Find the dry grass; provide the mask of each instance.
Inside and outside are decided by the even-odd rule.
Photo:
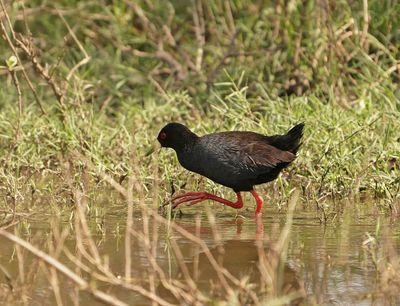
[[[66,296],[60,293],[60,282],[68,281],[73,286],[69,290],[77,292],[88,292],[95,299],[109,305],[127,305],[123,297],[135,292],[157,305],[171,305],[168,299],[191,305],[202,305],[214,301],[236,301],[235,304],[242,305],[246,303],[260,305],[264,299],[280,299],[284,293],[285,301],[298,299],[305,295],[298,286],[288,292],[281,292],[278,279],[282,278],[280,267],[287,246],[286,241],[290,232],[292,213],[299,196],[298,192],[294,194],[289,205],[288,222],[279,239],[275,242],[270,241],[270,251],[266,254],[262,232],[257,233],[260,277],[255,285],[245,278],[240,279],[233,275],[218,260],[219,252],[211,251],[207,244],[195,234],[159,215],[157,205],[149,206],[143,201],[133,200],[132,194],[139,194],[141,199],[146,198],[141,184],[137,184],[137,180],[127,179],[130,183],[126,189],[112,178],[108,178],[115,190],[119,192],[129,204],[127,208],[127,223],[125,238],[125,275],[120,275],[111,270],[107,258],[101,256],[93,237],[93,232],[89,227],[87,217],[87,196],[85,189],[88,182],[84,179],[79,189],[72,180],[73,172],[69,162],[63,162],[65,167],[64,176],[73,192],[75,208],[73,215],[73,232],[66,226],[60,230],[57,225],[52,228],[53,239],[48,241],[47,252],[10,232],[3,229],[0,230],[0,235],[16,244],[20,273],[18,280],[9,280],[14,284],[8,289],[15,288],[4,292],[3,299],[13,303],[17,302],[14,291],[26,287],[25,297],[31,295],[30,290],[35,288],[27,286],[34,275],[30,276],[24,264],[24,257],[21,248],[33,254],[39,262],[46,263],[42,267],[52,288],[57,305],[69,303],[79,304],[79,294],[71,295],[72,301],[65,301]],[[189,269],[183,259],[180,247],[177,243],[182,238],[194,243],[205,257],[201,260],[207,260],[215,275],[213,287],[221,288],[213,295],[205,295],[204,289],[200,290],[194,280],[199,273],[196,269]],[[170,229],[168,243],[172,254],[175,258],[184,277],[170,277],[164,269],[158,265],[157,260],[159,241],[158,229],[167,225]],[[149,264],[146,274],[139,278],[131,276],[133,258],[129,250],[134,245],[146,254]],[[132,210],[133,205],[140,207],[142,228],[133,227]],[[72,234],[76,246],[72,249],[65,245],[66,240]],[[215,238],[223,253],[223,245],[218,237],[218,229],[214,226]],[[113,292],[119,292],[118,297],[99,288],[113,288]],[[87,164],[85,168],[90,169],[93,165]],[[65,258],[61,263],[60,258],[61,254]],[[100,173],[101,177],[106,177],[105,173]],[[211,213],[209,217],[211,221],[214,217]],[[82,177],[88,177],[86,172]],[[136,177],[133,172],[130,177]],[[158,294],[161,289],[162,295]]]

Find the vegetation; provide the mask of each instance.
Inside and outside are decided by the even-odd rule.
[[[3,18],[3,88],[1,92],[1,141],[3,177],[13,176],[18,186],[18,178],[26,176],[26,172],[57,171],[59,164],[54,162],[60,154],[68,154],[77,150],[114,175],[123,177],[129,170],[130,153],[134,149],[144,172],[155,158],[149,157],[155,146],[155,137],[161,126],[172,120],[184,122],[200,134],[218,130],[249,129],[265,133],[283,133],[295,122],[304,121],[307,127],[303,149],[296,165],[296,175],[299,179],[288,180],[285,184],[308,186],[306,193],[318,198],[322,193],[332,195],[364,192],[384,196],[389,204],[394,202],[398,191],[399,113],[399,59],[398,21],[395,17],[400,9],[388,0],[384,6],[378,0],[362,4],[331,1],[325,6],[312,2],[271,3],[217,2],[211,5],[196,1],[188,5],[171,2],[156,3],[124,1],[106,3],[86,2],[64,4],[32,1],[27,8],[17,2],[6,7],[10,19]],[[179,168],[165,160],[171,157],[161,153],[162,177],[163,190],[168,190],[170,186],[166,177]],[[29,88],[26,78],[30,80],[33,90]],[[19,59],[11,60],[17,54]]]
[[[251,130],[267,134],[283,133],[296,123],[305,121],[306,127],[303,145],[296,162],[276,182],[258,188],[271,196],[273,208],[287,207],[294,188],[300,189],[304,205],[317,210],[322,223],[342,210],[333,200],[349,197],[374,198],[378,208],[386,213],[396,214],[399,208],[400,146],[400,18],[400,4],[392,0],[336,1],[204,1],[151,1],[147,0],[79,1],[44,1],[14,2],[1,0],[0,78],[0,165],[1,208],[5,213],[4,228],[24,219],[29,212],[37,213],[51,210],[60,214],[71,211],[78,217],[76,235],[88,235],[92,229],[86,228],[84,214],[104,214],[112,210],[109,204],[111,197],[117,206],[131,204],[125,217],[128,229],[132,223],[133,209],[158,222],[156,210],[178,190],[203,187],[228,196],[231,191],[183,171],[172,152],[158,150],[157,133],[167,122],[178,121],[186,124],[198,134],[227,130]],[[101,265],[102,280],[107,277],[111,285],[132,289],[128,271],[125,283],[117,281],[91,247],[92,264]],[[107,299],[88,285],[86,280],[74,278],[75,285],[87,288],[96,298]],[[251,292],[244,288],[238,302],[252,298]],[[203,297],[195,295],[186,302],[204,302]],[[79,209],[81,201],[91,207],[89,211]],[[392,251],[391,266],[399,264]],[[127,237],[143,238],[127,231]],[[145,249],[153,252],[150,239]],[[271,296],[278,297],[280,292],[270,290]],[[232,298],[229,289],[223,299]],[[53,289],[56,277],[51,273]],[[277,299],[277,304],[289,301]]]

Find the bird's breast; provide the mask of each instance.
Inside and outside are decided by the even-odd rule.
[[[200,154],[196,154],[196,152],[195,148],[188,148],[190,149],[185,148],[185,149],[176,151],[179,163],[186,169],[193,172],[199,173],[199,170],[200,172],[202,168],[201,166],[204,161],[202,160],[203,158]]]
[[[198,147],[194,147],[192,151],[188,152],[177,152],[179,163],[185,168],[190,171],[197,173],[206,177],[216,182],[226,186],[231,186],[231,181],[236,175],[237,169],[234,168],[227,158],[225,161],[225,157],[219,154],[215,154],[215,151],[205,150],[200,146]]]

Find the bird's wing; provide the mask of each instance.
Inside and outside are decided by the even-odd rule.
[[[243,177],[251,177],[272,169],[282,163],[289,163],[294,160],[296,156],[292,153],[287,151],[283,151],[269,144],[262,135],[248,132],[227,132],[225,133],[213,134],[212,138],[214,139],[207,143],[212,143],[212,150],[219,162],[217,164],[222,164],[230,168],[235,168],[235,172],[240,174]]]
[[[249,167],[274,167],[281,163],[288,163],[293,161],[296,156],[292,153],[288,151],[283,151],[265,142],[251,142],[247,144],[241,146],[240,155],[244,156],[242,159],[248,163]]]

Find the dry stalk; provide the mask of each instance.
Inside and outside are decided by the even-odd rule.
[[[19,279],[22,284],[25,283],[25,269],[24,258],[21,251],[21,249],[17,244],[16,248],[16,252],[18,261],[18,265]]]
[[[370,19],[368,13],[368,0],[363,0],[363,29],[361,34],[360,45],[362,48],[367,49],[368,47],[368,42],[367,38],[369,26],[369,23]]]
[[[149,226],[149,217],[146,210],[142,208],[142,218],[143,236],[144,238],[142,242],[143,242],[144,248],[147,254],[152,256],[150,239]],[[154,284],[155,278],[155,272],[153,266],[151,265],[152,268],[150,269],[148,274],[150,291],[154,294],[155,294],[155,282]],[[127,233],[129,236],[129,228],[127,228]],[[139,202],[142,203],[143,199],[139,199]]]
[[[176,257],[176,261],[182,274],[184,278],[185,282],[189,287],[190,292],[193,293],[197,291],[197,287],[196,284],[193,280],[187,267],[184,261],[184,258],[180,249],[175,239],[171,237],[170,242],[173,250]]]
[[[222,266],[223,264],[224,253],[225,253],[224,249],[222,245],[222,238],[218,229],[216,225],[215,216],[215,215],[211,213],[211,212],[208,206],[206,210],[206,211],[214,241],[216,242],[217,246],[218,256],[217,260],[219,265]]]
[[[52,288],[54,295],[56,303],[59,306],[63,306],[62,300],[60,292],[60,288],[59,283],[57,271],[52,267],[48,267],[50,268],[48,270],[45,265],[41,265],[48,280]]]
[[[236,40],[238,33],[239,32],[235,32],[231,37],[229,45],[227,50],[218,63],[215,67],[215,68],[211,70],[207,77],[207,85],[210,87],[214,81],[217,74],[224,65],[227,59],[233,55],[235,54],[236,44]]]
[[[98,290],[91,287],[88,282],[57,260],[34,246],[26,241],[0,228],[0,235],[20,246],[27,250],[50,266],[54,268],[65,276],[72,281],[83,290],[89,292],[92,296],[101,301],[107,304],[112,305],[127,306],[127,304],[121,301],[113,296]]]
[[[248,294],[253,300],[256,305],[259,305],[259,301],[255,292],[246,287],[235,277],[231,273],[221,266],[219,265],[217,260],[215,259],[207,245],[204,241],[175,223],[170,223],[164,218],[159,215],[157,211],[150,209],[141,201],[139,201],[139,207],[146,211],[149,216],[152,216],[153,220],[170,227],[184,237],[197,244],[198,244],[205,255],[216,272],[219,280],[222,286],[227,293],[227,296],[231,296],[233,293],[233,289],[228,283],[227,279],[233,283],[236,286]],[[107,183],[108,181],[113,188],[115,186],[117,191],[120,192],[126,199],[128,193],[126,189],[119,184],[114,179],[109,176],[106,176],[104,172],[96,168],[89,160],[78,153],[75,154],[79,156],[88,162],[88,166],[92,168],[99,173],[100,177],[107,177]],[[137,180],[138,188],[141,188]]]
[[[0,270],[3,274],[5,278],[8,288],[12,294],[14,290],[14,282],[11,275],[10,274],[5,267],[1,264],[0,265]]]
[[[229,286],[228,280],[232,282],[236,286],[248,294],[253,300],[256,305],[260,305],[258,299],[255,293],[247,288],[236,278],[228,271],[223,267],[220,266],[215,258],[212,254],[206,243],[195,235],[189,232],[180,226],[174,223],[170,223],[170,227],[184,237],[189,240],[199,245],[202,251],[205,255],[209,261],[211,265],[216,272],[218,278],[222,286],[227,293],[228,297],[233,290],[233,288]],[[152,212],[152,216],[160,222],[167,225],[168,221],[154,212]]]
[[[273,274],[274,270],[271,267],[271,266],[270,262],[275,261],[274,254],[273,254],[267,258],[262,240],[257,240],[256,243],[257,250],[258,256],[258,262],[260,274],[260,287],[263,288],[271,288],[273,285]]]
[[[7,154],[7,159],[9,159],[12,153],[13,154],[14,153],[20,138],[21,125],[22,111],[23,107],[22,100],[22,94],[20,86],[16,72],[16,69],[8,68],[9,72],[11,76],[18,95],[18,115],[17,126],[15,127],[15,131],[12,143],[10,146],[10,149]]]
[[[187,53],[181,50],[175,39],[169,26],[165,24],[163,26],[163,33],[166,35],[160,35],[159,32],[158,27],[147,18],[146,14],[140,6],[133,1],[128,0],[124,0],[127,6],[133,10],[138,17],[144,32],[149,38],[154,46],[156,46],[156,51],[152,52],[145,52],[135,49],[132,50],[133,55],[144,58],[151,58],[159,60],[167,64],[176,75],[177,81],[182,81],[187,77],[188,71],[187,67],[180,63],[171,52],[165,50],[164,43],[165,42],[178,50],[178,54],[180,54],[186,62],[187,66],[197,72],[196,65],[191,62],[190,57]]]
[[[76,220],[75,224],[77,231],[80,231],[79,239],[77,242],[78,246],[82,252],[86,257],[94,266],[98,267],[102,265],[101,257],[95,243],[92,238],[87,222],[85,214],[86,201],[82,202],[82,199],[85,199],[85,195],[77,189],[74,193],[75,202],[76,206]],[[88,244],[90,254],[86,252],[85,244]]]
[[[124,191],[127,202],[127,217],[125,235],[125,276],[128,281],[131,275],[131,229],[133,225],[133,216],[134,204],[133,195],[134,189],[139,198],[139,203],[142,203],[144,200],[144,194],[141,186],[137,182],[137,180],[134,180],[134,175],[139,176],[139,170],[135,154],[135,149],[133,145],[130,146],[131,156],[130,163],[134,172],[129,175],[128,184],[128,190]],[[147,222],[147,216],[143,215],[143,220]],[[155,287],[151,286],[152,292],[154,295],[154,288]]]
[[[131,257],[132,259],[131,250],[131,238],[130,229],[132,228],[133,224],[133,212],[134,208],[133,195],[133,188],[134,184],[132,180],[133,180],[133,175],[130,175],[129,178],[128,182],[127,199],[127,217],[126,221],[125,242],[125,278],[129,281],[131,277]]]
[[[63,110],[64,106],[64,94],[48,73],[44,67],[40,64],[38,59],[31,39],[25,38],[22,34],[18,33],[18,35],[14,31],[3,1],[4,0],[0,0],[1,5],[3,12],[6,17],[11,34],[15,44],[13,42],[7,33],[6,28],[1,19],[0,21],[0,25],[3,35],[9,46],[18,60],[21,67],[26,80],[33,93],[38,104],[43,114],[46,114],[37,95],[36,91],[28,77],[20,59],[18,53],[16,49],[15,45],[18,47],[23,50],[26,55],[28,56],[36,71],[48,84],[52,88],[54,93],[58,100]]]
[[[236,32],[236,28],[232,10],[231,2],[227,0],[225,0],[223,1],[225,16],[225,18],[224,18],[226,30],[231,34]]]
[[[152,40],[156,40],[157,38],[156,32],[157,34],[158,32],[157,27],[151,22],[150,21],[145,14],[145,13],[139,5],[133,1],[128,0],[124,0],[125,4],[129,7],[136,13],[139,18],[145,32],[149,35]]]
[[[46,115],[46,112],[43,107],[40,99],[33,85],[28,76],[24,66],[23,66],[15,45],[14,46],[13,40],[15,41],[16,40],[16,36],[11,22],[8,14],[5,7],[3,0],[0,0],[0,4],[2,9],[2,12],[6,18],[7,22],[12,38],[10,38],[6,29],[6,27],[2,20],[0,18],[0,27],[2,35],[4,39],[5,40],[12,51],[14,56],[17,58],[19,66],[21,67],[21,70],[26,81],[34,96],[35,100],[39,107],[43,115]]]
[[[17,47],[21,49],[27,56],[31,62],[34,69],[41,78],[46,81],[46,82],[52,90],[60,106],[62,114],[64,114],[65,107],[65,94],[68,88],[69,82],[71,78],[80,67],[86,64],[90,61],[90,57],[63,16],[62,12],[56,9],[56,12],[65,25],[70,35],[84,56],[69,72],[66,77],[66,81],[59,84],[53,79],[53,74],[41,64],[31,37],[25,37],[20,33],[16,33],[14,30],[8,14],[5,7],[3,0],[0,0],[3,13],[6,18],[11,37],[8,35],[5,24],[0,19],[0,27],[4,38],[18,61],[25,79],[34,95],[37,102],[43,114],[46,114],[34,87],[27,74],[21,60],[20,59],[17,51]],[[30,32],[26,19],[25,11],[23,15],[26,29],[30,36],[31,30]],[[20,97],[20,91],[18,83],[16,81],[16,76],[12,74],[13,80],[17,88]],[[22,108],[21,98],[20,101],[20,112]]]
[[[56,231],[53,226],[54,239],[56,243],[55,247],[49,240],[49,252],[52,257],[56,259],[58,259],[59,256],[64,246],[64,243],[69,233],[69,227],[65,227],[61,234],[60,234],[57,229]],[[46,274],[48,274],[48,280],[52,287],[56,301],[57,305],[61,305],[62,306],[63,304],[61,296],[59,283],[57,271],[52,267],[49,267],[50,272]]]
[[[184,292],[188,290],[184,284],[177,282],[172,283],[167,277],[164,272],[158,264],[155,256],[145,247],[144,250],[145,251],[150,264],[153,270],[156,271],[159,280],[163,286],[167,289],[178,299],[183,299],[189,303],[193,301],[193,297]],[[132,228],[129,233],[134,236],[138,241],[143,241],[147,239],[142,233],[135,231]]]
[[[71,298],[75,306],[79,306],[80,302],[79,301],[80,297],[79,292],[79,288],[76,286],[74,286],[74,289],[71,295]],[[77,263],[75,267],[75,272],[76,274],[81,275],[81,268]],[[79,251],[76,258],[76,259],[78,263],[81,263],[82,261],[82,255]],[[64,253],[68,253],[66,251],[69,249],[65,248],[64,249]]]
[[[286,251],[289,236],[291,231],[291,227],[293,222],[293,217],[294,211],[300,195],[300,191],[297,189],[293,192],[293,194],[289,200],[288,206],[288,210],[286,220],[287,220],[285,225],[283,229],[280,234],[278,242],[276,243],[274,247],[275,251],[277,254],[281,254]]]
[[[264,249],[262,240],[257,240],[256,242],[259,260],[259,268],[261,276],[260,283],[264,286],[270,288],[272,296],[279,296],[279,292],[281,285],[279,281],[278,273],[280,273],[280,265],[285,261],[287,246],[289,239],[288,239],[290,234],[293,221],[293,214],[300,195],[300,190],[296,189],[289,200],[287,217],[285,226],[281,232],[278,241],[274,243],[271,243],[271,249],[267,255]]]
[[[21,33],[15,40],[17,46],[22,49],[29,58],[35,70],[46,82],[50,86],[60,105],[62,111],[65,109],[65,105],[64,101],[65,97],[65,92],[61,88],[54,80],[48,72],[40,63],[34,46],[31,39],[26,38]]]
[[[78,39],[67,22],[66,21],[61,11],[57,10],[57,14],[61,19],[68,30],[69,33],[77,45],[79,49],[83,54],[84,58],[81,60],[71,69],[66,77],[66,82],[63,91],[66,92],[68,88],[69,81],[72,76],[80,67],[86,64],[90,61],[90,57],[83,46]]]
[[[198,280],[199,274],[199,247],[196,243],[195,250],[195,256],[193,262],[193,278],[195,282]],[[200,236],[201,223],[201,219],[199,215],[196,215],[195,223],[196,227],[195,234],[198,239],[201,239]]]
[[[23,104],[22,103],[22,94],[18,79],[16,74],[15,70],[11,70],[9,71],[13,80],[14,86],[16,87],[18,95],[18,108],[19,112],[18,123],[18,127],[17,131],[20,131],[19,130],[20,122],[22,115]],[[18,136],[18,132],[17,133]]]
[[[195,63],[195,67],[198,73],[201,73],[202,64],[204,51],[205,39],[205,26],[204,15],[202,5],[202,1],[200,0],[193,0],[192,2],[193,10],[192,14],[193,18],[194,26],[196,37],[198,47],[197,50],[197,54]]]
[[[162,42],[160,42],[156,51],[151,53],[137,50],[132,50],[134,56],[145,58],[150,58],[157,59],[166,63],[170,66],[177,75],[177,79],[181,81],[185,79],[187,75],[187,71],[184,68],[170,53],[165,51],[164,47]]]
[[[78,208],[84,206],[81,201],[84,197],[84,193],[74,189],[70,173],[71,166],[67,164],[66,167],[67,172],[66,173],[67,180],[72,190],[74,190],[75,201],[77,206],[77,216],[76,229],[77,234],[76,238],[78,247],[80,251],[89,262],[99,270],[102,274],[96,273],[82,263],[76,260],[73,261],[94,277],[102,281],[136,292],[160,305],[170,306],[171,304],[159,297],[153,292],[149,291],[138,285],[130,284],[131,279],[121,279],[114,275],[109,269],[109,267],[103,264],[100,259],[100,255],[94,255],[94,258],[88,254],[83,246],[82,239],[83,234],[85,237],[85,242],[93,247],[90,247],[92,255],[98,253],[98,251],[92,238],[87,224],[85,214],[80,210]],[[136,182],[138,181],[132,179],[130,181],[135,188],[139,198],[143,199],[143,191],[141,186]],[[108,179],[114,186],[121,186],[117,190],[121,192],[128,199],[128,191],[110,177],[108,175]],[[75,154],[81,157],[88,167],[93,167],[93,165],[89,159],[76,152]],[[132,159],[135,166],[136,162],[133,155]],[[143,236],[148,240],[148,235]],[[105,174],[101,172],[103,178]],[[145,239],[142,237],[141,242]]]

